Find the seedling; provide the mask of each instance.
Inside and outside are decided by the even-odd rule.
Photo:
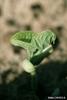
[[[52,31],[48,30],[38,33],[30,31],[18,32],[14,35],[11,37],[11,43],[12,45],[17,46],[24,48],[27,52],[27,57],[23,62],[22,60],[22,65],[25,71],[31,74],[31,75],[35,75],[36,72],[35,71],[36,68],[35,67],[33,64],[33,62],[37,62],[37,60],[40,60],[41,62],[41,58],[47,53],[52,53],[53,49],[52,44],[56,43],[55,42],[56,36]]]
[[[48,55],[48,53],[52,53],[53,49],[52,44],[56,43],[55,42],[56,36],[52,31],[48,30],[46,31],[45,31],[38,33],[30,31],[18,32],[14,35],[11,37],[11,44],[15,46],[18,46],[24,48],[27,52],[27,58],[26,59],[22,61],[21,66],[24,70],[25,72],[30,73],[31,77],[32,75],[31,80],[31,84],[32,90],[36,91],[37,85],[36,70],[36,68],[34,64],[38,64],[45,56],[46,52]]]

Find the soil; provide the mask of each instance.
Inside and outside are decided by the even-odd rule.
[[[44,100],[46,100],[46,96],[51,95],[53,91],[57,88],[60,88],[61,92],[59,93],[62,95],[67,96],[66,91],[67,93],[67,84],[66,86],[67,80],[67,67],[66,69],[67,63],[67,23],[67,0],[0,0],[0,95],[2,99],[7,100],[16,100],[18,97],[18,100],[28,100],[29,97],[29,100],[38,100],[38,98],[42,100],[45,98]],[[28,31],[30,30],[36,32],[40,32],[45,30],[47,29],[51,29],[57,36],[56,44],[54,47],[54,52],[42,61],[40,66],[43,66],[46,68],[42,70],[43,67],[42,68],[38,67],[39,68],[37,72],[38,86],[36,95],[32,92],[33,93],[29,92],[28,94],[28,91],[32,91],[28,88],[28,85],[31,79],[28,79],[31,77],[27,73],[23,74],[24,73],[23,68],[21,68],[20,64],[26,56],[25,52],[23,49],[15,47],[10,44],[10,38],[15,32],[19,31],[23,31],[27,30]],[[38,87],[42,87],[40,91],[42,91],[42,88],[44,92],[40,95],[40,93],[41,92],[38,92],[40,88]],[[21,96],[21,94],[22,93],[26,96]],[[17,91],[19,91],[19,93],[13,93]],[[45,75],[46,78],[42,77]],[[48,68],[47,66],[50,64],[50,65]],[[41,74],[43,73],[48,73],[46,74]],[[43,86],[43,82],[45,82],[45,83]],[[26,87],[27,88],[22,88],[22,87]],[[55,75],[54,73],[53,71],[55,71]],[[19,95],[17,98],[17,94]],[[23,91],[20,90],[23,89]],[[3,97],[4,95],[5,99]],[[45,92],[45,97],[44,95]],[[50,75],[50,79],[49,77]],[[43,95],[43,98],[42,97]],[[13,98],[10,98],[11,97]],[[33,98],[35,99],[32,99]]]

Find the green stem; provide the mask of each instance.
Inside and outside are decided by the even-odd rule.
[[[25,72],[29,73],[31,76],[31,86],[33,91],[37,90],[36,89],[36,67],[27,59],[26,59],[22,62],[22,66]]]

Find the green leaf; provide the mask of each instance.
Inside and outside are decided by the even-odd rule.
[[[28,57],[30,59],[31,56],[32,55],[31,50],[32,50],[32,43],[33,41],[32,41],[33,35],[35,35],[35,33],[31,31],[18,32],[12,36],[10,41],[12,45],[21,47],[24,48],[27,51]],[[36,45],[33,43],[33,45]],[[32,42],[31,42],[32,41]]]
[[[32,32],[28,31],[29,32],[18,32],[14,35],[12,36],[11,41],[14,40],[18,40],[23,42],[27,42],[27,43],[31,42],[32,36]],[[16,43],[12,42],[10,42],[14,44]]]
[[[45,31],[38,33],[33,32],[29,31],[22,32],[18,32],[14,35],[12,36],[11,40],[11,44],[13,44],[13,45],[21,47],[27,50],[28,58],[30,59],[35,58],[36,60],[36,57],[40,57],[40,55],[47,53],[51,53],[53,51],[52,44],[53,43],[54,45],[56,38],[56,36],[52,31],[48,30],[46,31]]]

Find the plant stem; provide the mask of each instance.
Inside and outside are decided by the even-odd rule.
[[[35,92],[36,88],[36,82],[37,84],[36,79],[36,67],[27,59],[26,59],[22,62],[22,66],[25,72],[30,73],[31,77],[31,86],[33,91]]]
[[[27,59],[26,59],[22,62],[22,66],[25,72],[30,73],[32,76],[35,75],[36,71],[35,70],[35,66]]]

